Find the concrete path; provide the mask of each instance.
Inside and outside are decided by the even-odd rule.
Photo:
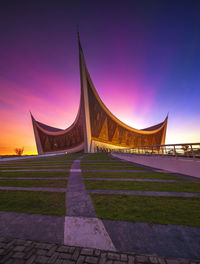
[[[0,211],[0,237],[6,237],[35,240],[37,241],[44,242],[59,243],[63,243],[64,225],[65,216],[52,216],[36,214],[30,214],[11,212]]]
[[[200,193],[195,193],[177,192],[165,192],[147,191],[143,191],[125,190],[88,190],[89,193],[104,194],[119,194],[132,195],[149,196],[169,196],[186,197],[200,197]]]
[[[80,167],[80,162],[81,158],[80,156],[72,165],[70,175],[68,179],[67,193],[66,196],[66,216],[73,216],[80,217],[78,216],[87,217],[96,217],[96,214],[91,200],[85,188],[84,182],[83,181],[81,172]]]
[[[97,218],[91,199],[85,187],[84,182],[82,178],[80,167],[80,161],[82,157],[81,157],[74,161],[68,181],[66,199],[66,213],[64,231],[64,244],[71,245],[79,246],[83,246],[102,249],[107,250],[116,250],[101,220]]]
[[[137,252],[137,254],[156,254],[160,256],[176,257],[183,258],[200,258],[200,228],[174,225],[165,225],[142,223],[136,223],[125,221],[117,221],[103,220],[106,229],[118,251],[133,252]],[[171,262],[168,264],[177,264],[177,262]]]

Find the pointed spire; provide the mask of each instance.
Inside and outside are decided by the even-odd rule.
[[[30,110],[29,110],[32,121],[35,121],[35,119],[32,114]]]
[[[77,23],[77,33],[78,43],[79,47],[81,50],[82,52],[82,49],[80,39],[79,27]]]

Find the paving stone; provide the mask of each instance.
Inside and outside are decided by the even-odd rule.
[[[53,246],[47,253],[46,255],[50,257],[51,256],[53,255],[57,248],[57,246]]]
[[[99,264],[104,264],[106,262],[106,258],[102,258],[102,256],[99,261]]]
[[[36,252],[37,255],[45,256],[47,253],[47,251],[43,249],[38,249]]]
[[[38,247],[41,249],[50,249],[51,247],[52,246],[47,243],[40,243]]]
[[[190,260],[188,259],[184,259],[180,258],[178,259],[180,264],[189,264]]]
[[[47,263],[49,263],[54,264],[59,255],[59,253],[58,252],[54,252],[49,259]]]
[[[34,261],[36,257],[36,255],[34,255],[30,256],[26,261],[25,264],[30,264],[34,263]]]
[[[108,259],[115,260],[120,260],[120,255],[116,253],[110,253],[110,251],[107,255]]]
[[[10,258],[12,259],[10,259],[3,263],[6,264],[13,264],[14,260],[15,259]]]
[[[30,246],[34,243],[31,241],[26,241],[24,245],[25,247]]]
[[[0,242],[0,248],[5,248],[6,244],[7,243],[4,243]]]
[[[21,252],[15,252],[12,257],[15,258],[23,259],[25,255],[25,253]]]
[[[159,257],[157,258],[159,263],[160,264],[166,264],[166,262],[164,258]]]
[[[127,255],[125,254],[121,254],[121,261],[127,261]]]
[[[11,258],[11,257],[13,253],[11,250],[10,252],[9,252],[2,258],[0,263],[4,263]]]
[[[95,249],[94,255],[96,256],[100,256],[101,251],[99,249]]]
[[[84,262],[85,256],[79,256],[78,260],[77,260],[76,264],[83,264]]]
[[[0,250],[0,255],[4,255],[5,250],[3,248],[1,249]]]
[[[107,261],[106,260],[105,264],[113,264],[113,261],[111,260]]]
[[[56,264],[63,264],[63,259],[57,259],[55,263]]]
[[[69,253],[73,253],[75,249],[75,247],[69,247],[68,250]]]
[[[15,245],[24,245],[26,241],[22,239],[15,239],[14,242]]]
[[[12,262],[10,263],[15,264],[24,264],[26,262],[22,259],[12,259]]]
[[[134,262],[135,258],[132,256],[128,256],[128,264],[134,264]],[[161,264],[162,264],[162,263],[161,262]]]
[[[13,247],[14,245],[14,240],[10,241],[10,242],[6,244],[5,248],[7,249]]]
[[[69,247],[67,246],[62,245],[61,247],[60,245],[56,251],[65,253],[69,252]]]
[[[143,255],[140,255],[136,256],[136,261],[142,263],[149,263],[148,258],[148,257]]]
[[[107,258],[107,253],[103,252],[102,254],[101,252],[101,258]]]
[[[70,254],[64,253],[60,253],[59,256],[59,258],[65,259],[69,259],[73,256]]]
[[[7,243],[11,241],[11,239],[5,237],[1,237],[0,239],[0,243],[1,242]]]
[[[39,248],[40,248],[40,247],[42,243],[36,242],[34,243],[34,247]]]
[[[149,258],[150,262],[154,264],[158,264],[159,263],[157,257],[155,256],[150,256]]]
[[[49,258],[45,256],[38,256],[36,259],[37,264],[38,263],[45,264],[48,262]]]
[[[105,253],[101,253],[99,264],[104,264],[106,262],[107,254]]]
[[[91,255],[92,257],[94,250],[95,249],[87,248],[83,248],[81,251],[81,255]]]
[[[23,246],[17,246],[12,250],[17,251],[21,252],[24,251],[25,247]]]
[[[25,253],[24,259],[29,259],[31,255],[33,255],[35,253],[36,249],[35,248],[31,248],[30,250]]]
[[[166,259],[167,264],[179,264],[179,261],[176,259]]]
[[[98,258],[96,257],[91,257],[93,256],[89,257],[91,256],[87,256],[85,260],[86,262],[92,264],[96,264],[98,262]]]
[[[24,252],[27,252],[33,249],[34,248],[33,245],[29,245],[31,246],[26,246],[24,250]]]
[[[61,263],[64,264],[75,264],[75,262],[70,260],[65,260]]]
[[[44,243],[45,248],[46,250],[50,250],[54,245],[55,247],[55,244]]]
[[[78,248],[76,248],[72,256],[73,261],[74,260],[77,260],[80,254],[80,249]]]

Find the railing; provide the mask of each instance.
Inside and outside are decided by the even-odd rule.
[[[111,151],[114,153],[125,153],[139,155],[155,155],[179,157],[185,157],[200,158],[200,143],[185,143],[183,144],[176,144],[156,145],[151,145],[141,146],[133,148],[123,149],[115,149]]]

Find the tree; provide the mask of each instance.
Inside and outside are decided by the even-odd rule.
[[[15,148],[15,151],[18,156],[21,156],[23,154],[24,148],[25,147],[21,148]]]

